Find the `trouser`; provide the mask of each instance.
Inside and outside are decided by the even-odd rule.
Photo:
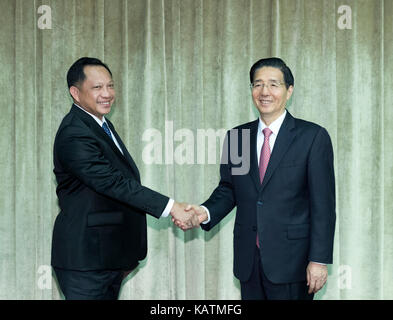
[[[259,249],[255,246],[254,260],[252,273],[249,280],[241,283],[241,295],[243,300],[312,300],[314,295],[315,294],[308,294],[308,289],[306,281],[292,283],[276,284],[271,282],[266,276],[263,270],[263,267],[261,262]]]
[[[66,300],[117,300],[119,293],[122,281],[125,275],[125,272],[121,270],[107,270],[87,271],[67,270],[53,267],[55,272],[60,288],[64,295]]]

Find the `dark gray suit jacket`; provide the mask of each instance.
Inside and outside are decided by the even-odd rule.
[[[54,144],[54,171],[58,184],[56,192],[59,200],[60,212],[55,221],[52,244],[52,265],[59,268],[77,270],[95,270],[114,269],[131,270],[137,265],[139,260],[144,259],[147,253],[146,213],[159,218],[168,203],[169,198],[141,185],[139,172],[130,154],[115,130],[111,122],[107,120],[109,127],[119,143],[124,155],[119,150],[113,141],[90,115],[73,105],[70,112],[64,118],[58,130]]]
[[[228,147],[227,163],[222,163],[220,167],[221,179],[218,186],[207,201],[202,204],[210,210],[211,222],[201,227],[208,231],[221,221],[233,208],[237,207],[234,231],[234,275],[242,281],[248,280],[252,270],[257,231],[260,242],[260,254],[265,275],[274,283],[287,283],[305,280],[307,263],[311,261],[332,264],[333,245],[335,226],[335,182],[333,164],[333,151],[330,137],[325,129],[316,124],[295,118],[288,112],[278,134],[262,184],[260,184],[256,147],[258,120],[236,127],[238,137],[237,142],[231,141],[231,136],[227,134]],[[229,156],[231,149],[236,147],[240,155],[242,148],[242,130],[250,130],[250,146],[247,150],[250,160],[250,169],[247,174],[239,175],[233,174],[233,169],[242,165],[233,163]]]

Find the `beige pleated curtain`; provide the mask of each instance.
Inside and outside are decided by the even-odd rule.
[[[316,295],[316,299],[393,299],[393,110],[392,106],[393,64],[393,0],[214,0],[1,0],[0,43],[1,88],[0,151],[0,299],[61,299],[55,279],[48,275],[53,224],[58,211],[52,157],[54,136],[61,120],[71,106],[65,78],[69,66],[81,56],[99,57],[110,66],[116,83],[117,99],[110,118],[139,166],[143,184],[177,200],[199,204],[207,198],[219,181],[220,139],[201,147],[197,132],[219,132],[258,118],[250,96],[248,72],[252,64],[262,57],[279,56],[291,67],[295,78],[295,90],[288,109],[294,116],[318,123],[329,131],[334,145],[337,198],[337,220],[334,253],[334,265],[330,265],[327,285]],[[234,211],[208,234],[199,229],[184,233],[174,227],[169,219],[148,218],[148,256],[127,279],[121,292],[120,299],[240,299],[239,283],[232,273],[233,252],[232,248]]]

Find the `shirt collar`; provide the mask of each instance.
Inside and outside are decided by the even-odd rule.
[[[284,112],[282,115],[281,115],[268,126],[262,121],[260,117],[259,118],[258,133],[261,133],[263,129],[264,129],[267,127],[277,136],[281,126],[284,120],[287,113],[286,108]]]
[[[104,115],[101,121],[101,119],[100,119],[96,116],[87,111],[83,108],[74,102],[75,107],[76,106],[88,114],[92,117],[93,117],[96,122],[102,127],[103,123],[106,122]]]

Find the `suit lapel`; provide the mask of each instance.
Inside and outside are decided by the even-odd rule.
[[[110,145],[113,151],[120,157],[124,159],[125,157],[120,151],[114,142],[114,140],[109,137],[105,132],[99,125],[97,122],[97,126],[94,126],[94,131]],[[110,125],[108,119],[106,119],[106,121],[109,125],[109,126],[111,130],[113,134],[114,132],[114,130],[112,125]],[[119,141],[118,137],[116,134],[115,136],[118,142]],[[123,146],[122,149],[123,151]]]
[[[121,140],[119,136],[115,130],[111,122],[107,118],[106,120],[111,130],[119,144],[124,154],[122,154],[112,139],[108,136],[100,125],[88,114],[73,104],[71,112],[78,114],[78,117],[88,125],[91,130],[110,145],[114,153],[129,165],[139,181],[140,181],[140,175],[135,163],[132,158],[129,154],[125,146]]]
[[[127,149],[122,141],[120,137],[117,133],[112,124],[108,119],[106,119],[112,132],[115,136],[115,137],[121,148],[124,154],[125,155],[121,157],[125,157],[128,163],[131,167],[137,177],[137,180],[140,181],[140,176],[139,171],[133,159],[129,153]],[[115,146],[118,151],[119,151],[116,145]]]
[[[72,112],[76,113],[81,120],[98,136],[107,142],[112,148],[115,153],[119,156],[124,158],[124,157],[119,150],[112,139],[107,135],[103,129],[92,116],[89,115],[89,114],[82,110],[78,107],[74,105],[72,107],[71,113]]]
[[[250,130],[250,149],[251,147],[250,154],[250,174],[253,181],[258,191],[260,191],[261,187],[260,179],[259,174],[258,160],[257,149],[257,139],[259,119],[257,119],[257,120],[253,122],[251,127]]]
[[[288,111],[277,137],[274,146],[262,184],[260,189],[263,189],[269,181],[280,162],[285,154],[289,147],[292,143],[296,135],[296,131],[294,130],[295,126],[295,121]]]

